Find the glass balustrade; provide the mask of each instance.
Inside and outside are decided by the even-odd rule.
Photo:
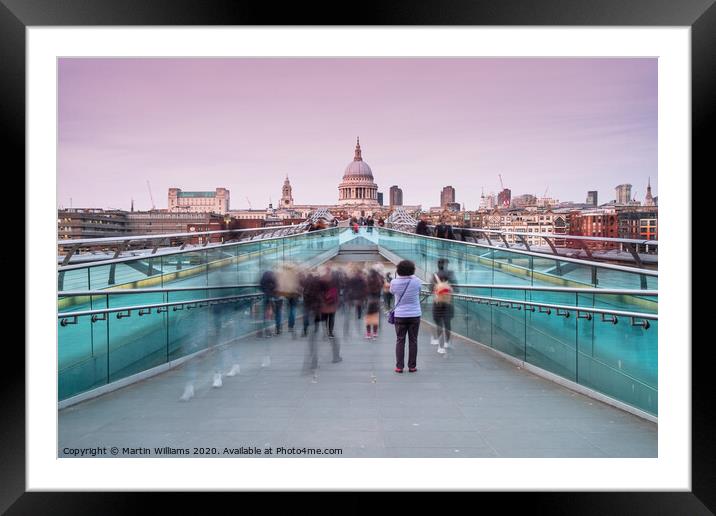
[[[161,288],[181,286],[210,286],[220,284],[254,283],[261,271],[283,262],[304,263],[338,247],[340,227],[295,235],[189,250],[158,256],[127,259],[112,263],[96,263],[83,266],[62,267],[58,274],[58,290],[64,292],[108,289]]]
[[[85,299],[75,304],[72,311],[129,308],[126,310],[58,318],[58,387],[60,400],[115,381],[214,346],[224,344],[256,331],[262,325],[270,325],[271,321],[264,321],[260,307],[261,297],[256,287],[212,288],[181,291],[125,293],[115,291],[91,296],[77,296]],[[243,296],[220,304],[206,300],[232,296]],[[164,305],[171,305],[142,308],[143,305]]]
[[[618,316],[614,317],[544,308],[527,309],[521,302],[658,314],[658,297],[642,291],[658,289],[656,275],[581,261],[568,260],[408,234],[378,227],[370,238],[395,258],[415,261],[418,275],[429,282],[440,258],[447,258],[459,285],[478,284],[482,287],[458,286],[458,294],[491,298],[482,301],[454,296],[453,331],[509,355],[652,414],[657,415],[658,321]],[[256,297],[220,304],[209,304],[201,300],[259,293],[255,286],[219,288],[226,285],[255,285],[263,271],[285,262],[306,264],[356,237],[348,228],[336,228],[317,232],[185,251],[180,253],[65,269],[57,276],[64,294],[58,298],[59,311],[64,313],[180,302],[184,305],[71,317],[58,320],[59,396],[60,400],[248,334],[273,323],[263,320],[262,300]],[[628,289],[636,292],[617,294],[550,290],[553,286],[575,289]],[[423,298],[425,318],[431,319],[432,295]],[[189,287],[194,289],[147,292],[140,289],[174,289]],[[82,292],[104,290],[100,296]]]
[[[418,275],[426,280],[436,269],[438,260],[448,258],[450,269],[454,272],[459,283],[566,287],[585,288],[591,287],[619,289],[658,290],[658,277],[654,272],[576,260],[575,261],[531,253],[416,235],[380,227],[378,243],[382,248],[403,259],[415,261]]]
[[[658,406],[658,321],[643,318],[596,314],[536,306],[533,310],[518,302],[523,301],[546,305],[557,305],[656,314],[657,297],[637,297],[638,304],[632,304],[634,296],[619,294],[587,294],[571,292],[549,292],[520,289],[502,289],[494,287],[472,288],[459,287],[459,293],[471,296],[483,296],[489,299],[460,298],[458,294],[453,298],[454,314],[452,331],[506,354],[657,416]],[[432,295],[424,296],[424,316],[430,320],[432,311]]]

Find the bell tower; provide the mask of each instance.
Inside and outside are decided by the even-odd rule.
[[[280,203],[280,208],[292,208],[293,206],[292,188],[287,174],[283,184],[282,191],[282,195]]]

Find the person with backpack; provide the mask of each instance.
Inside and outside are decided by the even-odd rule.
[[[439,224],[435,228],[435,237],[440,238],[452,240],[456,240],[453,230],[452,226],[446,222],[446,218],[444,216],[440,218]]]
[[[448,270],[448,259],[438,259],[438,270],[433,274],[430,287],[433,294],[433,318],[436,325],[436,333],[431,339],[431,345],[438,345],[437,353],[445,354],[447,349],[451,347],[450,341],[451,333],[451,320],[454,315],[454,308],[452,302],[452,294],[457,291],[455,277],[452,271]]]

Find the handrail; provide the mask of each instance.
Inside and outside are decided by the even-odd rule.
[[[567,287],[531,286],[489,284],[470,284],[454,283],[454,286],[462,288],[487,288],[501,290],[517,290],[540,291],[593,294],[618,295],[658,296],[658,290],[618,289],[581,288]],[[63,291],[57,293],[58,297],[116,295],[151,293],[156,293],[224,289],[249,288],[259,288],[260,284],[248,283],[246,284],[222,285],[187,287],[161,288],[117,289],[88,290],[84,291]],[[423,285],[430,285],[430,282],[422,282]]]
[[[557,256],[544,253],[540,253],[518,249],[510,248],[506,248],[484,244],[455,240],[448,240],[432,236],[420,235],[391,228],[377,228],[381,231],[392,231],[401,234],[443,242],[454,242],[459,244],[504,252],[508,252],[547,259],[556,260],[563,262],[568,262],[614,270],[640,275],[653,276],[658,277],[658,271],[647,269],[632,267],[627,267],[614,264],[584,260],[580,259],[563,256]]]
[[[58,266],[58,272],[79,269],[89,267],[94,267],[136,260],[149,259],[155,258],[159,256],[170,256],[203,250],[242,245],[249,245],[259,242],[263,243],[285,238],[291,238],[305,235],[310,232],[304,232],[267,238],[259,240],[253,241],[228,242],[208,244],[198,249],[181,249],[164,252],[160,255],[131,256],[87,263],[81,263],[72,265]],[[321,230],[317,230],[309,233],[312,234],[323,233],[323,232],[336,230],[335,226]]]
[[[130,312],[136,310],[142,310],[154,308],[161,308],[181,305],[207,303],[217,304],[217,302],[238,299],[260,298],[264,295],[260,293],[254,293],[252,294],[244,294],[240,295],[198,299],[183,300],[174,302],[137,305],[125,307],[119,307],[71,312],[59,312],[57,315],[58,318],[74,318],[82,316],[91,315],[106,314],[118,312]]]
[[[650,296],[658,296],[658,290],[621,289],[604,289],[588,287],[586,288],[562,287],[536,286],[503,285],[487,284],[470,284],[454,283],[454,287],[467,288],[486,288],[502,290],[518,290],[541,291],[572,293],[597,294],[629,295]],[[430,285],[430,282],[423,282],[423,285]]]
[[[94,296],[135,294],[152,293],[165,293],[186,291],[190,291],[222,289],[249,288],[259,288],[260,284],[239,284],[237,285],[225,285],[194,287],[155,288],[121,289],[107,289],[97,290],[75,291],[62,291],[57,293],[58,297]]]
[[[273,231],[281,229],[298,228],[306,225],[302,223],[300,224],[277,226],[269,226],[257,228],[249,228],[229,230],[220,230],[196,232],[191,232],[164,234],[131,235],[120,237],[107,237],[84,239],[74,239],[58,240],[56,245],[70,245],[97,244],[113,242],[122,242],[136,240],[152,240],[173,238],[199,236],[200,235],[212,235],[226,233],[237,233],[255,231]]]
[[[489,302],[503,303],[503,307],[515,307],[511,305],[520,305],[523,307],[529,306],[537,308],[544,308],[567,311],[585,312],[606,315],[611,315],[635,318],[658,320],[658,314],[606,309],[544,303],[517,300],[513,299],[497,298],[489,296],[480,296],[452,293],[451,297],[472,300],[480,300]],[[422,290],[421,293],[427,294],[431,294],[431,292]]]
[[[578,235],[551,233],[518,232],[516,231],[506,231],[476,228],[457,227],[452,230],[469,231],[496,234],[522,236],[535,236],[551,238],[567,239],[584,240],[610,242],[623,243],[632,243],[658,246],[658,240],[631,239],[607,237],[593,237]],[[428,226],[433,228],[436,226]]]

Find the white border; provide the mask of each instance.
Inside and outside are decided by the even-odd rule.
[[[472,28],[71,28],[32,27],[27,31],[27,114],[28,258],[27,335],[27,490],[124,490],[343,489],[620,490],[691,490],[690,361],[691,357],[690,290],[691,221],[689,215],[691,174],[690,145],[690,33],[689,27],[657,28]],[[55,249],[56,235],[56,60],[58,56],[539,56],[583,57],[628,56],[659,57],[659,117],[660,285],[662,306],[659,333],[659,459],[261,459],[91,459],[56,459],[56,424],[57,398],[55,350],[56,336],[56,289]]]

